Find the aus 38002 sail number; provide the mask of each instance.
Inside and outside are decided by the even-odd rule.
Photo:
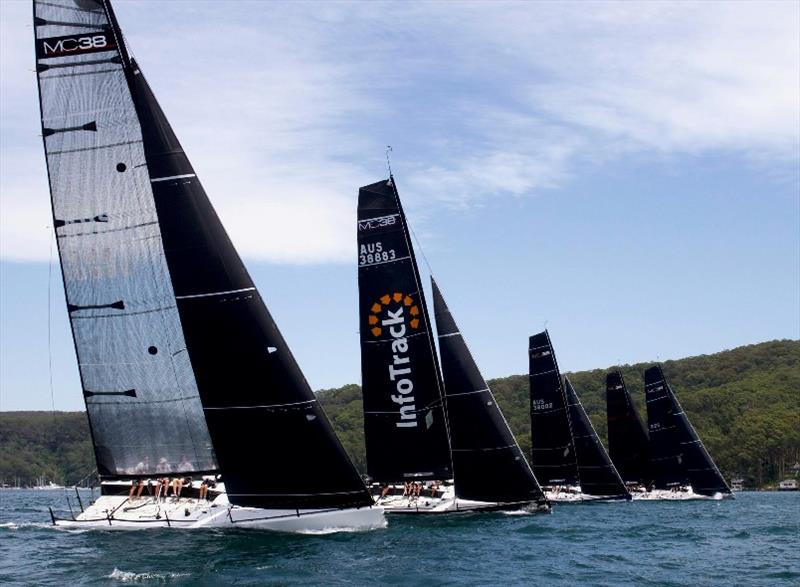
[[[546,402],[542,399],[533,399],[531,406],[533,411],[543,410],[548,409],[553,409],[553,402]]]
[[[394,249],[384,250],[382,242],[375,242],[377,243],[361,244],[359,252],[359,265],[361,266],[391,261],[396,259],[396,253]]]

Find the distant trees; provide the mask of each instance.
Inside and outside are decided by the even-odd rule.
[[[684,408],[709,451],[726,477],[742,476],[750,486],[761,486],[776,482],[790,474],[790,467],[800,460],[800,341],[783,340],[745,346],[720,353],[664,362],[663,370]],[[84,413],[0,412],[0,480],[13,484],[15,477],[25,484],[32,484],[39,476],[69,484],[76,483],[95,467],[89,436],[88,423]],[[366,471],[361,390],[356,384],[322,391],[317,394],[340,439],[359,470]],[[528,411],[528,379],[526,375],[514,375],[489,381],[489,383],[524,453],[530,455],[530,421]],[[605,443],[606,433],[605,396],[605,368],[568,374],[594,426]],[[642,374],[649,363],[619,367],[641,415],[645,419]]]

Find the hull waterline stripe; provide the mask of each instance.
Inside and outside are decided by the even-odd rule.
[[[236,293],[240,293],[250,291],[254,291],[257,289],[254,287],[223,291],[219,292],[213,292],[201,294],[197,294],[180,296],[175,296],[175,298],[179,300],[184,299],[190,299],[208,297],[217,296]]]
[[[189,178],[196,177],[196,174],[192,173],[191,174],[187,174],[171,176],[150,179],[151,183],[154,183],[179,179]]]

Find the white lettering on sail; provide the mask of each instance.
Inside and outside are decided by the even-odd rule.
[[[549,409],[553,408],[553,402],[546,402],[542,399],[531,399],[531,409],[534,411]]]
[[[359,265],[362,266],[391,261],[395,260],[397,257],[396,253],[394,249],[389,249],[385,250],[382,242],[378,241],[374,243],[365,243],[360,245],[359,252]]]
[[[410,357],[402,355],[408,350],[408,343],[405,337],[406,331],[404,310],[402,306],[395,311],[387,310],[388,318],[381,321],[381,325],[389,328],[389,332],[393,338],[392,345],[392,350],[398,353],[392,355],[393,361],[388,367],[390,381],[395,382],[397,394],[391,396],[392,401],[400,405],[400,421],[396,423],[396,427],[417,427],[417,417],[413,393],[414,383],[409,377],[412,372],[410,364]]]

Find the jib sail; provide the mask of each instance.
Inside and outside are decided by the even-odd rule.
[[[579,485],[579,478],[575,452],[560,374],[548,332],[545,331],[529,337],[529,366],[532,461],[533,470],[540,483],[545,486],[570,485]]]
[[[674,422],[683,467],[694,492],[702,495],[727,494],[731,493],[730,489],[719,470],[694,429],[677,398],[666,381],[660,366],[654,366],[646,371],[645,378],[658,394],[664,392],[671,405],[671,410]]]
[[[394,182],[391,178],[360,188],[357,214],[359,309],[365,439],[368,473],[376,481],[397,482],[412,479],[448,479],[453,477],[447,426],[443,405],[440,376],[424,295],[406,221]]]
[[[436,323],[443,376],[453,462],[456,496],[465,499],[493,502],[523,502],[543,499],[543,492],[516,441],[493,395],[476,364],[435,281],[431,278]]]
[[[649,470],[649,440],[647,431],[637,412],[625,385],[623,377],[619,371],[614,371],[607,374],[606,381],[606,394],[609,450],[610,456],[624,482],[628,484],[639,484],[647,487],[651,480]]]
[[[589,419],[569,379],[565,377],[564,382],[566,398],[576,456],[581,489],[584,494],[622,499],[630,499],[631,497]]]
[[[95,393],[96,389],[135,390],[135,395],[86,395],[95,441],[100,426],[114,427],[126,439],[135,438],[133,445],[121,445],[115,453],[142,455],[154,450],[149,428],[163,424],[167,446],[190,434],[202,434],[211,453],[210,436],[231,503],[264,508],[337,507],[371,504],[368,493],[338,440],[223,228],[189,162],[137,64],[129,58],[109,2],[52,0],[35,2],[43,127],[60,253],[85,393]],[[103,415],[91,404],[114,402],[114,411]],[[54,46],[70,53],[47,57]],[[178,381],[164,389],[165,373]],[[95,49],[104,42],[114,48],[104,53]],[[104,40],[83,41],[97,31]],[[73,220],[103,217],[93,224]],[[153,390],[140,383],[156,379]],[[124,323],[117,314],[133,317]],[[153,363],[163,361],[157,374]],[[148,421],[145,429],[133,425]],[[65,153],[71,166],[65,169]]]

